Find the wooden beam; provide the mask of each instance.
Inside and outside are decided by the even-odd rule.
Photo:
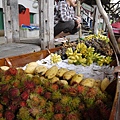
[[[103,17],[106,23],[106,25],[108,29],[108,31],[110,35],[110,39],[114,47],[115,51],[118,55],[120,55],[120,51],[116,40],[113,32],[112,27],[109,20],[108,16],[102,5],[100,0],[96,0],[96,3],[98,7],[99,11]]]
[[[3,6],[3,11],[4,15],[3,13],[4,21],[4,29],[5,39],[7,43],[13,42],[12,41],[12,22],[11,24],[12,20],[11,22],[10,9],[10,0],[2,0]]]
[[[3,6],[3,10],[4,16],[3,14],[4,18],[4,29],[6,42],[9,43],[15,42],[19,42],[20,38],[19,40],[19,27],[18,12],[18,0],[2,0]]]
[[[81,17],[81,1],[79,0],[77,2],[77,16]],[[80,26],[79,34],[79,38],[81,38],[82,34],[82,27]]]
[[[40,20],[39,18],[40,32],[40,37],[39,41],[41,46],[41,49],[52,48],[54,47],[54,0],[38,0],[39,8],[39,16]]]
[[[11,14],[12,28],[12,34],[13,42],[20,42],[19,28],[19,18],[18,14],[19,16],[18,9],[18,0],[10,0],[10,6],[11,12],[10,10]]]

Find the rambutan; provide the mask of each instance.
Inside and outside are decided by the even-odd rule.
[[[19,105],[20,103],[20,107],[25,107],[27,105],[26,102],[27,101],[20,101]]]
[[[90,97],[84,96],[84,102],[87,108],[89,108],[93,106],[94,106],[95,101],[95,97]]]
[[[33,93],[31,93],[30,96],[30,100],[34,101],[36,105],[39,105],[40,103],[41,96],[40,98],[39,94]]]
[[[26,107],[21,107],[18,112],[17,115],[17,119],[24,120],[30,120],[31,116],[30,115],[29,109]]]
[[[72,111],[74,112],[69,113],[66,115],[64,120],[80,120],[80,113],[79,113],[75,111],[76,112]]]
[[[14,120],[15,116],[13,112],[10,110],[6,110],[5,112],[5,116],[6,120]]]
[[[20,92],[18,88],[10,88],[8,92],[9,92],[8,95],[9,93],[9,98],[12,99],[13,99],[19,96],[20,94]]]
[[[29,80],[25,81],[24,80],[24,85],[25,89],[29,90],[27,89],[31,90],[34,90],[35,88],[35,83],[33,81]]]
[[[0,104],[0,111],[3,111],[3,106],[4,105]]]
[[[61,95],[60,91],[54,91],[56,92],[52,92],[52,100],[55,101],[59,101],[61,99],[62,93]]]
[[[26,101],[29,97],[29,91],[25,91],[21,94],[21,98]]]
[[[18,88],[22,85],[21,84],[20,80],[15,80],[11,82],[12,86]]]
[[[63,107],[61,103],[57,102],[59,103],[55,103],[54,108],[55,113],[61,113],[63,111]]]
[[[40,111],[39,108],[35,107],[34,107],[29,110],[31,115],[34,117],[38,116]]]
[[[5,93],[9,90],[10,86],[9,84],[1,84],[0,87],[0,94],[4,94]]]
[[[51,99],[52,95],[51,97],[52,93],[50,92],[46,92],[45,91],[44,96],[46,99]]]
[[[32,77],[32,81],[37,85],[39,85],[41,82],[40,77],[37,75],[36,75]]]
[[[5,120],[1,118],[3,118],[3,113],[4,112],[0,111],[0,120]]]
[[[78,109],[79,105],[81,101],[79,97],[76,97],[72,99],[71,102],[70,106],[71,106],[73,110]]]
[[[60,113],[58,114],[54,114],[53,119],[54,120],[63,120],[64,118],[64,114]]]
[[[77,96],[78,94],[78,92],[76,88],[74,87],[70,87],[68,90],[68,94],[70,94],[72,96]]]
[[[85,104],[84,103],[80,103],[78,107],[78,109],[80,112],[84,112],[85,110]]]
[[[16,112],[16,109],[17,111],[19,107],[17,106],[19,105],[12,104],[8,106],[8,109],[14,113]]]
[[[70,104],[72,100],[72,97],[67,95],[63,95],[61,98],[60,103],[65,106],[67,105],[71,105]]]
[[[53,104],[54,106],[53,102],[49,101],[47,102],[46,103],[45,108],[47,112],[54,112],[54,108]]]
[[[8,75],[3,76],[5,77],[3,82],[8,83],[6,84],[10,83],[13,77],[14,76]]]
[[[37,94],[42,95],[44,92],[44,88],[41,86],[36,86],[35,90],[35,94],[36,92]]]
[[[57,91],[59,88],[60,87],[56,84],[51,84],[50,87],[51,91]]]
[[[5,94],[1,96],[1,103],[4,105],[8,105],[9,103],[9,99],[7,94]]]
[[[15,68],[9,68],[6,72],[5,70],[5,75],[11,75],[15,76],[17,73],[17,69]]]

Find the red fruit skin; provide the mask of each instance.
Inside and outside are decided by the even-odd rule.
[[[76,88],[72,88],[72,87],[68,89],[68,91],[71,96],[74,96],[78,95],[78,92]]]
[[[45,92],[44,97],[47,99],[51,99],[51,92]]]
[[[7,92],[5,91],[8,91],[10,87],[10,85],[8,84],[2,84],[0,87],[0,93],[3,94]]]
[[[9,98],[12,99],[13,99],[19,96],[20,94],[20,92],[18,88],[12,88],[10,89],[9,90]]]
[[[0,110],[0,118],[4,117],[3,116],[3,114]]]
[[[52,84],[51,87],[52,90],[55,91],[59,89],[59,86],[56,84]]]
[[[63,114],[55,114],[54,116],[54,120],[63,120],[64,116]]]
[[[29,97],[29,92],[28,91],[25,91],[21,94],[21,98],[26,101]]]
[[[1,103],[0,105],[0,111],[4,110],[3,109],[3,105]]]
[[[2,104],[7,105],[9,104],[9,100],[8,95],[3,95],[1,98],[1,100]]]
[[[12,105],[12,104],[7,108],[10,108],[8,109],[14,113],[18,108],[18,106],[16,105]]]
[[[15,117],[13,112],[9,110],[8,109],[5,113],[5,116],[6,120],[14,120]]]
[[[62,107],[60,103],[56,103],[54,106],[54,109],[55,113],[60,113],[62,111]]]
[[[77,88],[78,93],[82,93],[84,90],[84,86],[78,85]]]
[[[27,105],[26,102],[27,101],[21,101],[20,104],[21,107],[25,107]]]
[[[15,76],[17,73],[17,69],[15,68],[10,68],[4,73],[7,75],[11,75]]]
[[[36,89],[35,88],[35,83],[31,81],[25,81],[24,84],[25,89],[32,90]]]
[[[44,89],[40,86],[38,86],[35,88],[35,92],[41,95],[44,93]]]

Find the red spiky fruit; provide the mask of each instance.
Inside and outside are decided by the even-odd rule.
[[[15,116],[13,112],[9,110],[5,111],[5,116],[6,120],[14,120]]]
[[[64,114],[60,113],[58,114],[54,114],[54,115],[53,119],[56,120],[63,120],[64,118]]]
[[[9,84],[2,84],[0,87],[0,93],[3,94],[7,92],[9,90],[10,86]]]
[[[21,98],[26,101],[29,97],[29,91],[25,91],[21,94]]]
[[[45,92],[44,95],[45,98],[47,99],[51,99],[51,94],[53,93],[49,92]]]
[[[4,105],[0,104],[0,111],[3,111],[3,106]]]
[[[43,87],[39,86],[38,85],[35,89],[35,93],[42,95],[44,92],[44,91]]]
[[[15,68],[10,68],[4,73],[7,75],[11,75],[15,76],[17,73],[17,69]]]
[[[62,112],[63,106],[62,107],[61,103],[57,103],[54,105],[54,109],[55,113],[58,113]]]
[[[27,81],[29,80],[25,81],[24,80],[24,85],[25,89],[34,90],[35,88],[35,83],[32,81]]]
[[[20,105],[21,107],[25,107],[27,105],[26,102],[27,101],[20,101]]]
[[[9,98],[12,99],[13,99],[19,96],[20,94],[20,92],[18,88],[10,88],[9,91]]]
[[[65,120],[80,120],[80,117],[78,113],[72,113],[72,112],[68,114],[67,115],[65,118]]]

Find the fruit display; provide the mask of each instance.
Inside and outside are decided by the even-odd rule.
[[[0,120],[89,120],[87,119],[96,120],[108,120],[111,112],[112,106],[113,101],[111,96],[107,94],[104,87],[107,87],[107,86],[103,85],[108,81],[106,80],[102,83],[101,84],[98,80],[95,84],[95,80],[91,78],[86,79],[85,80],[83,75],[82,74],[78,74],[74,71],[71,71],[67,69],[57,68],[57,66],[53,66],[53,67],[47,69],[45,73],[43,71],[39,71],[38,66],[41,68],[47,68],[42,66],[41,66],[32,63],[33,66],[29,67],[32,68],[32,73],[30,70],[29,74],[26,70],[28,67],[26,66],[25,70],[21,69],[22,68],[10,68],[6,70],[2,70],[0,67]],[[34,70],[33,71],[33,67],[34,65]],[[37,73],[36,71],[37,68]],[[30,75],[31,72],[31,77]],[[63,78],[64,75],[64,80]]]
[[[71,48],[67,48],[66,53],[68,57],[68,63],[73,64],[79,65],[80,64],[84,66],[88,65],[86,66],[88,66],[93,63],[95,62],[100,66],[104,65],[105,64],[107,65],[108,63],[109,65],[112,60],[113,59],[109,56],[104,56],[99,53],[95,52],[95,48],[90,46],[91,47],[88,47],[84,44],[86,43],[80,42],[82,43],[78,43],[75,50],[74,50]]]
[[[112,56],[113,54],[113,49],[111,47],[109,38],[107,36],[100,34],[96,35],[89,35],[84,38],[85,42],[86,45],[89,46],[94,47],[96,52],[97,52],[103,55]]]

